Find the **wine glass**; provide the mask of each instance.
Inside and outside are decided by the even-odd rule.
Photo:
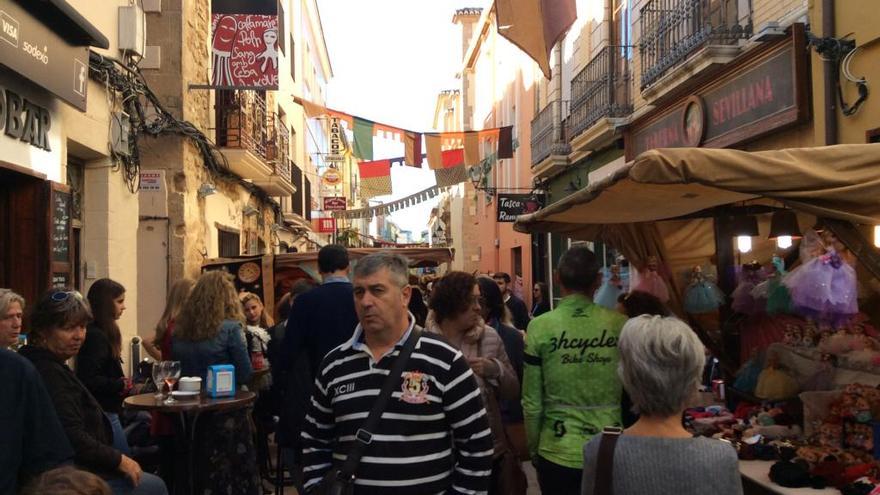
[[[163,391],[164,387],[165,367],[165,361],[158,361],[153,363],[152,370],[152,377],[155,384],[157,388],[157,392],[154,397],[157,401],[164,399]]]
[[[180,361],[165,361],[165,373],[164,380],[167,385],[169,390],[168,397],[164,404],[174,404],[176,401],[173,397],[172,393],[174,386],[181,374],[181,365]]]

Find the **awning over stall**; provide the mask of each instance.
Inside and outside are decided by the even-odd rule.
[[[815,215],[845,220],[859,224],[880,224],[880,144],[859,144],[753,152],[725,149],[683,148],[649,150],[611,175],[534,214],[520,216],[513,227],[520,232],[555,232],[589,239],[599,225],[646,222],[676,218],[716,206],[764,197]]]

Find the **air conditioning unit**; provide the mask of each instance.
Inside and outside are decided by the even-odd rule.
[[[125,53],[134,54],[141,56],[145,55],[146,45],[146,23],[144,11],[140,5],[120,7],[118,7],[118,25],[119,49]]]

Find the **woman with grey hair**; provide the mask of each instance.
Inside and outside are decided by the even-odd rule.
[[[603,435],[597,435],[584,448],[584,467],[581,495],[597,493],[597,464],[604,461],[611,468],[611,484],[615,493],[708,493],[726,495],[739,495],[743,494],[736,452],[728,442],[702,437],[695,437],[682,426],[682,414],[697,390],[705,362],[704,347],[694,332],[682,320],[672,317],[642,315],[627,321],[622,330],[618,344],[620,356],[618,375],[641,417],[634,425],[622,432],[610,454],[599,451]]]
[[[25,306],[25,301],[23,297],[9,289],[0,288],[0,348],[7,348],[15,346],[18,342],[22,326],[23,313]]]

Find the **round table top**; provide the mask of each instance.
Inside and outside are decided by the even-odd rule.
[[[233,397],[211,398],[203,393],[196,398],[175,398],[176,402],[172,404],[165,404],[163,400],[157,400],[154,393],[139,394],[125,398],[123,403],[124,407],[131,409],[169,413],[217,411],[238,409],[255,402],[256,396],[255,392],[238,390]]]

